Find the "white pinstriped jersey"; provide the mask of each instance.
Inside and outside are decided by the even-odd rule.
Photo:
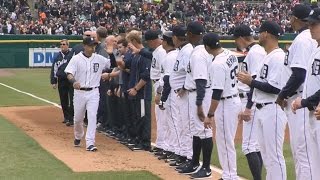
[[[307,70],[308,63],[311,58],[312,53],[314,52],[317,47],[317,42],[311,38],[310,30],[309,29],[302,31],[294,40],[289,48],[288,52],[286,54],[284,65],[285,65],[282,72],[282,82],[284,87],[285,85],[289,79],[292,73],[292,69],[290,68],[301,68]],[[303,90],[303,83],[297,90],[298,92]]]
[[[150,78],[153,80],[157,80],[161,78],[161,66],[163,59],[166,54],[166,52],[163,48],[162,45],[160,45],[154,50],[152,54],[153,56],[151,64],[150,74]]]
[[[95,53],[93,53],[91,57],[88,58],[81,53],[76,54],[78,55],[73,56],[65,70],[66,73],[71,73],[74,77],[77,82],[79,82],[81,87],[86,88],[91,88],[100,86],[100,82],[102,71],[107,68],[110,68],[110,59],[108,59],[102,56]]]
[[[193,49],[193,46],[189,43],[187,44],[181,48],[178,54],[174,67],[169,79],[170,85],[173,90],[176,90],[183,87],[185,81],[186,75],[187,66],[189,62],[190,56]]]
[[[285,54],[283,50],[279,48],[277,48],[265,56],[263,60],[258,69],[256,80],[262,82],[266,82],[272,86],[279,89],[282,89],[281,74],[285,56]],[[278,95],[264,92],[255,88],[253,92],[252,101],[256,103],[262,103],[275,102],[277,98]]]
[[[252,46],[248,52],[243,62],[239,63],[240,71],[244,71],[248,72],[252,76],[256,75],[257,69],[258,68],[260,67],[260,62],[261,64],[263,59],[266,55],[266,53],[264,49],[264,48],[257,44],[256,44]],[[250,91],[250,87],[248,85],[241,83],[243,82],[238,82],[238,87],[240,92],[248,92]]]
[[[211,85],[211,89],[216,89],[223,90],[221,98],[222,97],[226,97],[238,94],[238,87],[237,83],[236,76],[238,69],[238,61],[237,57],[233,55],[231,51],[226,49],[223,49],[224,51],[216,56],[211,64],[210,71]]]
[[[207,87],[210,87],[209,68],[212,62],[213,56],[208,53],[205,49],[204,45],[197,45],[193,50],[190,57],[190,60],[187,66],[187,73],[185,83],[185,88],[188,90],[196,89],[196,85],[195,80],[198,79],[202,79],[207,80]]]

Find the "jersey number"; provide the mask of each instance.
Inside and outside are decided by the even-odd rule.
[[[179,64],[179,60],[176,60],[176,62],[174,66],[174,70],[173,68],[174,71],[178,71]]]
[[[312,65],[312,75],[316,76],[319,75],[320,75],[320,59],[314,59],[314,61]]]
[[[187,66],[187,73],[191,73],[191,71],[190,60]]]
[[[260,72],[260,78],[263,79],[267,78],[268,74],[268,65],[264,64],[263,67]]]
[[[287,51],[285,57],[284,61],[284,65],[287,66],[288,64],[289,51]]]
[[[152,59],[152,63],[151,67],[154,68],[156,67],[156,59],[154,58]]]
[[[231,88],[235,87],[235,86],[237,82],[236,78],[235,80],[236,73],[237,75],[238,66],[235,66],[234,69],[233,68],[230,72],[230,77],[233,82],[231,85],[233,87]]]

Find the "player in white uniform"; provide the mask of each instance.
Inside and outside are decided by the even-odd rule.
[[[148,47],[154,49],[152,53],[152,59],[150,73],[150,77],[154,84],[153,83],[154,94],[158,97],[161,93],[163,84],[161,87],[162,82],[161,77],[161,67],[163,59],[166,54],[166,52],[163,48],[161,44],[162,42],[160,38],[160,35],[158,31],[150,30],[148,30],[145,34],[145,39],[147,43]],[[165,136],[166,132],[166,127],[165,123],[166,119],[166,112],[159,109],[159,106],[155,106],[155,113],[157,125],[157,138],[155,143],[157,147],[153,150],[156,151],[161,151],[166,148]]]
[[[306,120],[309,120],[307,124],[310,132],[310,143],[307,144],[308,150],[311,151],[309,155],[310,164],[312,176],[307,178],[314,180],[320,179],[320,173],[319,169],[320,165],[320,121],[316,119],[314,108],[318,105],[320,97],[320,51],[320,46],[319,48],[320,40],[320,8],[312,9],[309,16],[307,19],[309,22],[309,27],[312,39],[317,40],[318,46],[312,54],[307,67],[307,72],[305,81],[302,96],[303,100],[299,97],[293,101],[292,105],[292,109],[295,114],[299,108],[305,108],[305,113],[304,115]]]
[[[163,33],[162,40],[162,45],[164,49],[165,49],[167,53],[163,58],[162,66],[163,68],[163,80],[164,84],[163,85],[163,89],[161,93],[160,101],[158,105],[159,109],[160,109],[166,113],[166,118],[164,122],[166,125],[167,131],[166,132],[165,138],[167,145],[167,149],[163,149],[166,150],[161,154],[158,153],[160,159],[166,159],[175,154],[178,154],[180,151],[180,142],[178,136],[177,126],[177,121],[173,118],[172,117],[172,113],[171,108],[172,110],[170,99],[167,98],[171,95],[170,94],[171,88],[169,82],[169,77],[173,70],[176,59],[178,54],[178,50],[175,49],[174,46],[172,38],[172,31],[167,31]]]
[[[303,21],[310,14],[311,9],[308,5],[297,4],[293,9],[291,19],[291,25],[294,31],[300,32],[299,33],[291,45],[287,53],[282,72],[282,82],[284,86],[279,95],[277,101],[284,109],[287,116],[290,135],[290,141],[291,149],[295,166],[296,179],[301,180],[310,179],[311,175],[311,171],[308,148],[308,142],[310,138],[309,133],[309,128],[305,127],[308,122],[304,119],[305,109],[297,110],[295,114],[291,112],[291,102],[302,94],[303,84],[306,75],[307,65],[313,52],[317,45],[317,43],[311,37],[307,22]]]
[[[68,75],[69,80],[73,85],[74,89],[74,133],[75,137],[74,144],[76,146],[80,146],[80,141],[84,135],[83,122],[86,110],[88,115],[88,123],[86,135],[86,151],[96,151],[97,149],[95,145],[95,138],[97,117],[97,113],[99,102],[99,89],[100,81],[103,69],[110,68],[110,60],[100,55],[94,53],[96,44],[94,38],[87,37],[83,41],[84,47],[84,51],[74,56],[73,56],[65,70]],[[108,77],[103,77],[104,79]]]
[[[252,35],[252,31],[250,27],[246,25],[240,25],[235,28],[234,33],[235,42],[238,48],[242,50],[244,49],[247,53],[244,61],[239,63],[239,70],[248,72],[252,77],[256,77],[256,72],[259,65],[266,54],[264,48],[259,45],[255,43]],[[254,180],[261,180],[261,175],[263,163],[257,138],[257,121],[252,120],[250,121],[243,121],[242,142],[242,153],[246,156],[250,170]],[[248,95],[250,91],[250,87],[247,85],[239,82],[238,86],[239,90],[239,95],[241,99],[242,104],[242,108],[243,114],[251,114],[251,110],[246,107],[248,99]]]
[[[204,45],[199,44],[202,40],[203,35],[204,31],[203,25],[198,22],[190,22],[187,27],[188,32],[187,35],[189,42],[195,46],[191,54],[189,62],[187,68],[187,73],[184,87],[188,92],[188,97],[189,101],[188,103],[189,115],[191,123],[191,131],[193,138],[193,153],[192,160],[185,164],[176,168],[180,173],[189,174],[194,173],[190,176],[193,178],[202,178],[211,176],[211,171],[210,167],[211,155],[213,146],[212,137],[212,129],[206,129],[203,122],[205,118],[205,114],[207,114],[209,109],[212,92],[210,88],[209,69],[213,58],[214,57],[206,52]],[[201,149],[203,156],[203,164],[200,170],[196,172],[196,171],[200,165],[199,160]]]
[[[238,60],[236,56],[234,56],[230,50],[222,48],[219,41],[219,35],[212,33],[207,33],[203,39],[205,47],[208,53],[214,56],[214,58],[210,67],[210,78],[211,82],[212,96],[210,108],[204,123],[206,128],[211,128],[214,118],[216,129],[216,139],[219,161],[223,171],[222,176],[222,180],[233,180],[238,179],[237,173],[236,156],[236,152],[234,143],[238,122],[238,115],[241,109],[241,102],[238,93],[238,87],[236,77],[238,69]]]
[[[278,47],[278,39],[282,32],[281,28],[276,22],[266,21],[261,25],[260,29],[259,42],[265,49],[267,53],[259,67],[256,79],[253,79],[251,75],[247,72],[239,72],[238,78],[241,82],[250,86],[253,91],[252,98],[252,103],[250,103],[250,94],[247,106],[249,109],[254,102],[256,107],[251,121],[257,121],[258,140],[262,157],[267,173],[266,180],[286,180],[286,166],[283,154],[283,150],[284,134],[287,120],[284,112],[279,105],[275,103],[277,95],[282,87],[281,84],[281,72],[284,61],[285,55],[284,51]],[[242,115],[241,119],[247,121],[251,119],[252,116]]]
[[[178,134],[180,145],[180,152],[177,154],[179,155],[175,162],[169,164],[172,166],[176,166],[180,165],[188,159],[191,159],[192,155],[192,139],[190,123],[190,119],[188,115],[188,110],[185,106],[188,102],[188,97],[186,91],[185,93],[184,84],[187,72],[187,66],[189,62],[190,55],[194,47],[187,41],[186,32],[187,34],[187,28],[181,25],[177,26],[173,27],[173,42],[175,45],[175,47],[179,49],[179,52],[172,72],[169,79],[170,84],[171,88],[170,99],[172,114],[172,118],[177,122],[177,126]]]

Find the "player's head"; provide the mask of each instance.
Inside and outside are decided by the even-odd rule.
[[[149,48],[155,49],[162,43],[160,37],[161,39],[161,32],[157,30],[153,30],[149,29],[151,30],[147,30],[144,35],[144,38]]]
[[[128,43],[125,38],[121,38],[123,39],[118,40],[117,44],[117,48],[120,54],[123,55],[127,52],[128,48]]]
[[[84,38],[83,42],[84,48],[84,52],[88,54],[91,54],[95,52],[95,48],[98,43],[96,42],[94,38],[90,37],[85,37],[87,38]]]
[[[85,39],[87,37],[91,37],[92,32],[90,31],[85,31],[83,35],[83,39]]]
[[[141,31],[134,30],[130,31],[126,36],[126,40],[129,42],[127,43],[130,43],[137,47],[137,45],[141,45],[142,43],[142,35]]]
[[[69,43],[67,39],[62,39],[60,42],[60,48],[62,52],[64,52],[68,51],[69,47]]]
[[[187,42],[187,28],[183,25],[177,25],[172,28],[173,37],[172,35],[173,42],[175,46],[176,47],[178,47],[182,44],[186,42]]]
[[[309,15],[305,20],[307,20],[309,24],[309,27],[312,38],[319,42],[320,40],[320,8],[316,8],[312,10],[311,11]]]
[[[173,41],[172,37],[173,35],[172,31],[165,31],[162,36],[162,44],[163,48],[167,51],[173,49],[175,47]]]
[[[307,22],[305,20],[309,15],[311,11],[311,7],[307,5],[301,4],[296,4],[292,9],[292,11],[290,19],[291,27],[292,27],[294,31],[298,31],[302,29],[303,28],[307,27]]]
[[[220,39],[218,35],[214,33],[210,33],[212,32],[205,34],[203,37],[203,43],[207,52],[212,55],[215,56],[216,56],[220,49],[222,48],[220,43]]]
[[[283,31],[280,26],[276,22],[272,21],[265,21],[261,26],[259,30],[259,42],[262,46],[266,47],[265,46],[270,43],[278,42],[279,37],[283,34]]]
[[[253,32],[251,28],[248,26],[243,24],[236,27],[235,28],[233,32],[233,36],[235,40],[235,42],[237,46],[240,50],[242,50],[246,48],[254,41],[253,36]]]
[[[194,45],[195,44],[199,44],[199,41],[201,41],[203,37],[204,32],[204,28],[202,24],[198,21],[193,21],[195,22],[190,22],[187,27],[187,38],[190,43]]]
[[[108,33],[107,29],[104,27],[100,26],[100,28],[99,26],[96,32],[97,36],[97,38],[100,42],[107,37]]]

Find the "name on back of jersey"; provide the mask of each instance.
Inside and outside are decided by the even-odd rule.
[[[227,64],[229,68],[236,62],[238,61],[236,57],[234,55],[230,55],[232,56],[229,56],[226,62],[226,64]]]

